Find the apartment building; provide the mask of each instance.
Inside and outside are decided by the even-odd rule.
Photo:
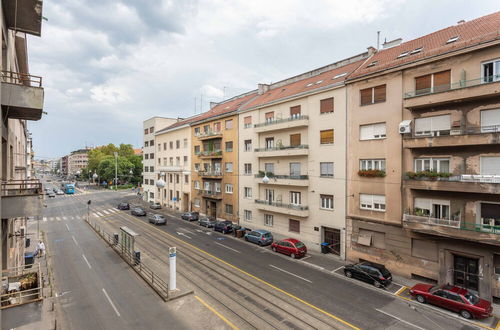
[[[155,143],[157,147],[156,154],[156,171],[157,179],[162,179],[166,185],[162,188],[157,187],[157,193],[155,196],[155,202],[172,209],[185,212],[191,210],[191,161],[192,137],[190,123],[196,120],[197,116],[181,120],[155,133]]]
[[[158,130],[162,129],[175,123],[178,119],[159,117],[153,117],[143,122],[143,174],[143,200],[150,202],[154,202],[157,191],[155,184],[157,176],[155,172],[156,159],[155,155],[156,151],[155,142],[155,137],[154,133]]]
[[[32,2],[23,1],[13,2],[3,1],[2,6],[2,12],[0,16],[2,45],[1,66],[1,86],[0,97],[2,116],[1,134],[2,138],[0,169],[2,181],[1,197],[0,256],[2,270],[11,270],[24,265],[24,252],[27,233],[27,218],[42,215],[42,188],[40,182],[35,179],[29,179],[31,167],[31,140],[27,127],[28,121],[41,119],[43,110],[44,92],[41,83],[41,77],[30,75],[28,69],[27,34],[40,36],[41,26],[41,1],[35,11]]]
[[[304,242],[309,249],[320,250],[322,241],[330,244],[330,251],[341,258],[345,258],[345,250],[346,138],[346,95],[345,78],[361,64],[369,53],[365,53],[270,85],[259,84],[258,95],[239,110],[239,174],[239,210],[242,225],[252,228],[265,228],[277,235],[296,238]]]
[[[463,22],[425,36],[378,51],[348,78],[348,196],[347,240],[348,260],[369,260],[382,263],[395,273],[414,278],[458,285],[477,292],[484,298],[500,297],[500,85],[500,12],[467,22]]]
[[[217,219],[222,219],[239,222],[238,202],[239,204],[238,183],[239,169],[238,156],[239,136],[238,138],[239,124],[237,110],[244,104],[256,96],[256,92],[252,91],[229,99],[213,106],[210,110],[200,115],[195,122],[191,123],[192,133],[192,190],[191,194],[193,203],[192,210],[197,211],[201,214],[211,216]]]
[[[84,148],[86,149],[82,149],[76,150],[72,152],[67,156],[68,168],[68,175],[72,176],[79,175],[83,169],[87,167],[88,165],[88,152],[92,149],[88,148]]]

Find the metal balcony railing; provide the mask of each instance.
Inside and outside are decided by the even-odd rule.
[[[204,138],[213,137],[222,136],[222,131],[210,131],[206,132],[200,132],[194,135],[198,138]]]
[[[222,193],[220,192],[211,191],[207,190],[200,190],[201,194],[203,197],[216,198],[222,198]]]
[[[464,174],[454,175],[447,177],[439,177],[441,176],[433,177],[428,177],[424,176],[420,177],[411,177],[405,176],[405,180],[429,181],[435,181],[458,182],[484,183],[500,184],[500,175],[486,175]]]
[[[220,156],[222,156],[222,150],[214,150],[210,151],[203,151],[198,154],[198,156],[203,157]]]
[[[406,99],[424,95],[428,95],[433,94],[464,88],[487,84],[491,83],[500,82],[500,75],[495,75],[491,76],[485,77],[469,80],[462,80],[458,82],[423,89],[411,91],[404,94],[404,98]]]
[[[268,173],[267,174],[268,178],[282,179],[301,180],[306,180],[308,179],[308,175],[276,175]],[[255,175],[255,178],[262,178],[265,176],[264,173],[260,173]]]
[[[308,145],[299,145],[297,146],[278,146],[270,148],[257,148],[254,150],[255,152],[274,151],[284,150],[301,149],[308,149]]]
[[[422,216],[407,214],[403,214],[403,222],[421,223],[422,224],[441,226],[457,228],[460,228],[461,224],[461,220],[455,220],[435,218],[428,216]]]
[[[42,185],[40,181],[35,179],[29,179],[27,180],[17,180],[3,181],[1,184],[1,193],[2,197],[11,196],[19,196],[42,195]]]
[[[205,171],[201,170],[203,171],[198,171],[198,174],[201,176],[212,176],[214,177],[221,176],[224,174],[220,171]]]
[[[265,200],[261,200],[255,199],[255,203],[257,204],[274,206],[277,207],[290,209],[302,211],[303,210],[308,210],[308,206],[297,205],[293,204],[288,204],[280,202],[273,202]]]
[[[453,136],[468,135],[486,134],[493,133],[500,133],[500,125],[489,125],[487,126],[461,126],[453,127],[448,130],[431,131],[415,132],[411,133],[411,138],[421,138]]]
[[[255,129],[257,127],[261,127],[266,126],[273,125],[286,122],[301,120],[307,119],[310,118],[306,115],[299,115],[297,116],[292,116],[287,118],[281,119],[274,119],[260,123],[254,125]]]
[[[15,84],[28,86],[35,87],[42,87],[42,77],[33,75],[16,72],[8,71],[2,71],[1,74],[1,78],[3,82]]]

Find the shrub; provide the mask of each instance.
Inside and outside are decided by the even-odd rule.
[[[358,173],[359,176],[370,177],[384,177],[386,176],[386,172],[381,170],[359,170]]]

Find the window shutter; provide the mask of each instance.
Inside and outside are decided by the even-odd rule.
[[[373,130],[371,125],[362,125],[364,126],[360,126],[360,140],[367,140],[372,139],[372,136]]]
[[[365,105],[373,103],[372,102],[372,88],[369,88],[361,90],[360,89],[360,93],[361,105]]]
[[[415,131],[416,135],[430,134],[431,128],[431,119],[429,118],[419,118],[415,120]]]
[[[438,116],[430,117],[431,121],[431,130],[433,131],[437,131],[450,130],[451,126],[451,120],[450,115],[441,115],[443,116]]]
[[[363,204],[372,204],[372,195],[364,194],[360,194],[360,203]]]
[[[386,100],[386,84],[374,87],[374,103],[383,102],[387,101]]]
[[[291,219],[289,219],[289,231],[291,232],[295,232],[299,233],[300,231],[300,221]]]
[[[332,97],[333,98],[324,99],[320,101],[320,113],[326,113],[333,112],[334,110],[334,98]]]
[[[386,199],[385,195],[373,195],[373,203],[386,204]]]
[[[431,88],[431,74],[415,78],[415,83],[416,95],[422,94],[429,93]]]
[[[500,157],[480,157],[480,173],[483,175],[500,175]]]
[[[441,72],[437,73],[434,73],[434,91],[442,91],[450,89],[451,77],[451,72],[452,71],[449,70]]]
[[[247,125],[251,124],[252,122],[252,117],[250,116],[246,116],[248,117],[244,117],[244,124]]]
[[[414,201],[414,208],[424,209],[429,210],[431,209],[431,201],[430,199],[422,198],[415,198]]]
[[[301,143],[301,134],[291,134],[290,137],[290,146],[295,147],[295,146],[299,146]]]
[[[290,115],[292,116],[296,115],[300,115],[301,111],[301,106],[300,105],[296,106],[290,107]]]
[[[386,125],[385,123],[381,123],[379,124],[374,124],[373,127],[373,137],[378,138],[382,138],[386,136]]]
[[[334,142],[334,131],[332,130],[323,130],[325,131],[320,131],[320,137],[321,135],[320,142],[322,144],[330,144]]]
[[[481,111],[481,127],[492,126],[498,126],[497,131],[500,130],[500,109],[494,109],[492,110],[485,110]]]
[[[274,112],[267,112],[269,113],[265,113],[265,119],[270,119],[274,118]]]

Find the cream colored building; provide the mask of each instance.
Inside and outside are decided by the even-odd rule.
[[[72,152],[68,157],[68,175],[78,175],[83,169],[87,167],[88,163],[88,153],[90,149],[80,149],[82,150],[77,150]]]
[[[333,253],[344,259],[345,254],[346,160],[346,95],[345,78],[361,64],[367,53],[270,85],[259,85],[258,96],[242,106],[239,112],[239,165],[239,201],[240,225],[255,229],[260,228],[269,230],[278,237],[291,237],[303,241],[309,249],[320,250],[321,242],[328,242]]]

